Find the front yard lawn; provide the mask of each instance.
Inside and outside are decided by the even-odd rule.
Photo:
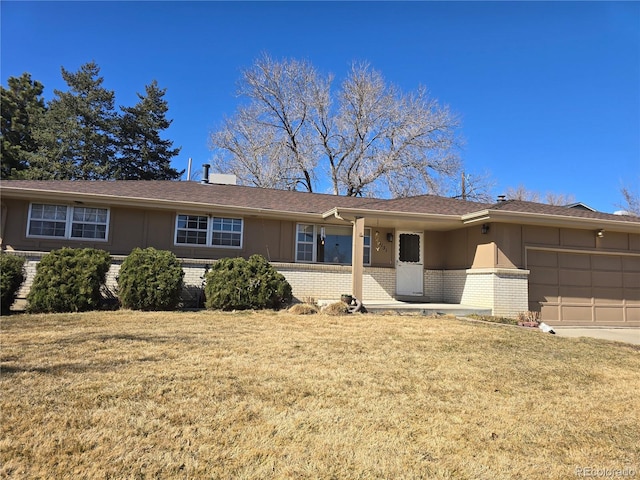
[[[241,478],[245,479],[352,478],[503,478],[576,478],[578,469],[591,468],[640,471],[640,352],[637,347],[599,340],[560,338],[534,329],[414,316],[358,315],[345,316],[202,312],[152,313],[122,311],[51,315],[14,315],[2,319],[0,334],[0,476],[18,478]]]

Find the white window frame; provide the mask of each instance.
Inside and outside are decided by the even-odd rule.
[[[210,243],[212,247],[217,248],[226,248],[241,249],[243,245],[244,219],[237,217],[231,217],[212,216],[210,219],[210,223],[209,230],[211,235],[211,239]],[[213,243],[213,238],[215,233],[228,234],[235,235],[239,235],[239,245],[222,245]],[[225,230],[224,228],[220,230],[215,230],[214,226],[216,219],[222,220],[224,225],[224,220],[232,220],[232,228],[237,219],[240,223],[240,231],[230,230]]]
[[[210,245],[210,240],[209,215],[193,214],[186,214],[182,213],[176,215],[175,225],[174,232],[174,245],[177,246],[202,247],[206,247]],[[182,242],[178,242],[178,231],[180,230],[202,232],[203,230],[199,229],[179,228],[180,217],[199,217],[206,218],[206,230],[204,230],[206,235],[205,244]]]
[[[37,202],[30,202],[27,223],[27,230],[26,234],[27,238],[52,239],[59,240],[84,241],[107,242],[109,238],[110,220],[110,209],[102,206],[88,205],[71,205]],[[52,221],[62,224],[64,221],[64,236],[46,235],[42,235],[31,233],[31,224],[32,220],[37,221]],[[33,218],[32,212],[34,205],[38,205],[51,206],[65,209],[65,220],[53,220],[44,218]],[[76,224],[105,225],[105,237],[103,238],[72,236],[74,223]],[[74,221],[74,209],[96,209],[106,211],[106,222]]]
[[[174,228],[174,246],[179,247],[213,248],[222,249],[231,249],[238,250],[243,248],[244,242],[244,227],[245,223],[243,217],[230,217],[218,215],[210,215],[198,213],[186,213],[182,212],[177,214],[176,213]],[[181,216],[190,217],[206,217],[207,221],[206,240],[206,244],[188,243],[178,243],[178,223]],[[213,244],[214,228],[214,223],[215,219],[232,220],[240,220],[240,231],[217,230],[214,232],[237,234],[240,236],[240,246]],[[191,229],[180,228],[180,230],[189,230]],[[202,230],[193,230],[196,231],[204,231]]]
[[[316,263],[317,251],[317,229],[316,225],[312,224],[304,223],[299,223],[296,225],[295,236],[295,261],[298,263]],[[312,260],[298,260],[299,246],[301,243],[306,245],[311,244],[312,246]],[[311,237],[313,238],[312,242],[299,242],[298,238],[299,230],[300,226],[308,227],[312,227],[313,232]]]
[[[340,265],[350,265],[354,262],[352,257],[351,263],[347,264],[333,263],[318,262],[317,257],[317,238],[322,225],[306,223],[297,223],[295,231],[295,262],[298,263],[319,264]],[[309,226],[313,227],[313,233],[312,260],[298,260],[299,246],[300,243],[308,244],[308,242],[299,242],[298,240],[299,226]],[[363,264],[368,266],[371,265],[372,254],[371,251],[371,230],[368,226],[365,230],[365,237],[369,237],[369,245],[363,245]],[[364,263],[365,253],[368,249],[368,255],[369,261]]]

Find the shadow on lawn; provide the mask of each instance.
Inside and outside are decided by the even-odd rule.
[[[48,375],[81,374],[91,372],[111,372],[117,367],[134,363],[142,363],[163,361],[163,358],[156,356],[148,356],[135,359],[121,359],[111,360],[107,362],[75,362],[53,363],[45,365],[36,365],[22,364],[17,361],[19,359],[9,358],[3,359],[0,363],[0,375],[12,375],[24,373],[39,373]]]

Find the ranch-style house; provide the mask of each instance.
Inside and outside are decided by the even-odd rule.
[[[259,188],[222,183],[228,178],[211,175],[206,182],[164,181],[4,181],[1,186],[0,249],[27,258],[27,280],[19,295],[24,298],[35,273],[35,265],[46,252],[66,246],[99,248],[110,252],[113,261],[108,281],[113,287],[120,263],[134,247],[153,247],[174,252],[182,261],[185,272],[185,302],[199,289],[204,272],[213,262],[224,257],[263,255],[287,278],[298,301],[339,299],[342,294],[352,294],[363,302],[394,300],[472,305],[491,311],[494,315],[513,316],[525,311],[538,311],[545,322],[569,325],[640,325],[640,217],[599,213],[581,204],[564,207],[504,199],[491,205],[427,195],[394,199],[361,198]]]

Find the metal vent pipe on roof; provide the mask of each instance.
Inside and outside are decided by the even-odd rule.
[[[208,164],[203,164],[203,178],[201,179],[201,183],[204,184],[208,184],[209,182],[209,173],[210,165]]]
[[[497,200],[499,202],[505,202],[506,200],[506,195],[498,195]]]

